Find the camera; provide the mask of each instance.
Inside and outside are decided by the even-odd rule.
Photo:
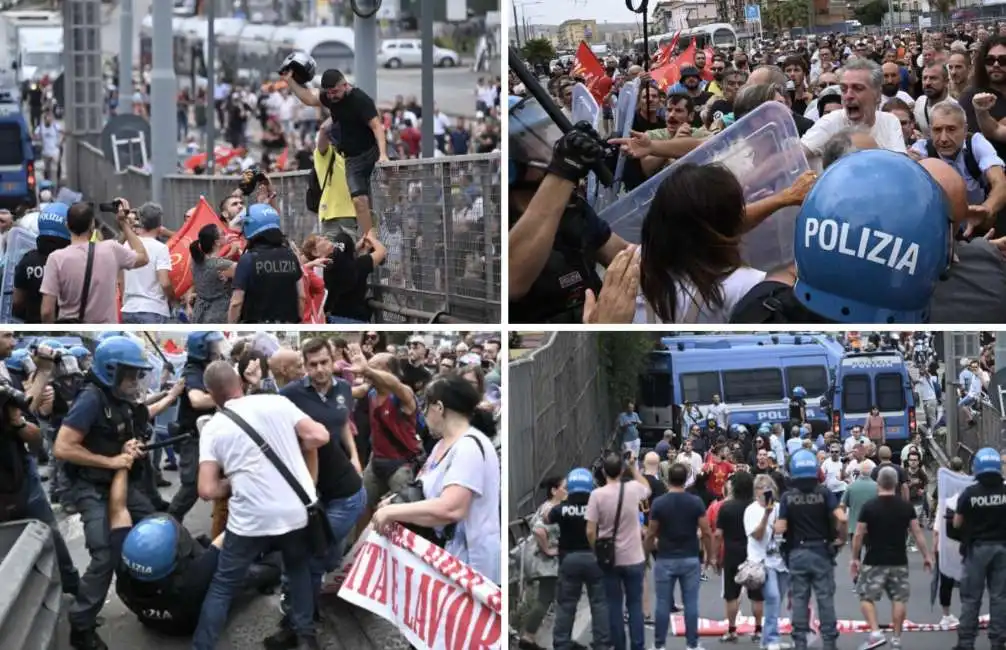
[[[8,404],[12,404],[22,411],[29,411],[31,406],[31,399],[23,392],[15,388],[9,384],[0,384],[0,409],[7,406]]]
[[[245,196],[251,195],[259,185],[268,183],[268,179],[264,173],[258,169],[253,169],[245,172],[241,181],[238,187]]]
[[[117,214],[122,205],[121,200],[117,199],[111,202],[103,202],[98,204],[98,208],[102,213]]]

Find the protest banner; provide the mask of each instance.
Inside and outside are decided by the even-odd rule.
[[[974,482],[974,477],[954,472],[946,468],[939,468],[937,475],[938,497],[938,508],[935,517],[945,517],[948,506],[956,511],[956,502],[959,495],[965,488]],[[943,534],[939,539],[939,570],[942,574],[960,582],[963,571],[959,543]]]

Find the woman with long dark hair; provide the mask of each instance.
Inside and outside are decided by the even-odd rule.
[[[527,580],[537,582],[536,596],[529,611],[521,622],[521,632],[518,647],[527,650],[541,650],[535,639],[542,624],[555,598],[558,579],[558,547],[559,525],[545,523],[549,513],[566,499],[565,477],[553,476],[545,478],[538,487],[545,491],[547,496],[532,518],[531,522],[533,553],[525,555],[526,560],[524,569]]]
[[[235,263],[220,256],[221,245],[229,247],[224,241],[218,227],[212,223],[201,228],[196,239],[190,245],[192,277],[191,301],[186,301],[191,307],[190,322],[200,324],[226,323],[228,306],[232,294],[231,281],[235,267]]]
[[[357,253],[357,248],[351,236],[345,233],[337,234],[333,240],[334,248],[331,254],[332,262],[325,267],[324,278],[328,296],[325,303],[325,312],[329,323],[365,323],[371,321],[371,311],[367,302],[368,280],[375,269],[383,263],[387,255],[387,250],[371,231],[360,240],[367,252]]]

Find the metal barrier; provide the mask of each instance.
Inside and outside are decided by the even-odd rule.
[[[390,162],[374,169],[372,207],[379,238],[388,248],[388,261],[371,276],[372,303],[377,323],[442,322],[501,323],[501,155],[497,153]],[[77,164],[68,180],[69,186],[83,193],[88,200],[105,201],[121,195],[136,206],[151,199],[151,175],[134,167],[118,174],[99,148],[79,137],[67,137],[68,146],[74,147]],[[214,207],[237,187],[237,176],[166,175],[162,195],[166,226],[175,229],[183,223],[185,212],[205,197]],[[277,205],[284,218],[284,232],[298,244],[318,229],[318,216],[306,209],[305,200],[310,170],[269,175],[277,192]]]
[[[1003,445],[1003,418],[999,411],[985,398],[973,422],[969,422],[969,414],[966,409],[956,408],[951,405],[952,410],[958,418],[957,440],[956,449],[950,450],[952,455],[959,455],[969,468],[971,458],[976,451],[983,447],[993,447],[1000,450]]]
[[[537,486],[546,476],[564,474],[575,466],[589,466],[609,441],[614,414],[603,368],[597,334],[584,332],[550,333],[546,344],[525,357],[510,363],[510,392],[508,396],[509,512],[511,518],[525,517],[538,507]]]
[[[41,650],[55,648],[57,644],[57,629],[62,611],[61,582],[51,529],[41,521],[26,520],[0,524],[0,650],[19,650],[24,649]]]

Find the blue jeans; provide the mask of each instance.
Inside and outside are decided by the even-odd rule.
[[[43,487],[34,457],[29,457],[29,471],[27,479],[29,481],[27,505],[23,513],[24,517],[41,521],[50,527],[62,581],[62,589],[64,593],[76,593],[79,586],[80,577],[57,523],[50,504]]]
[[[698,633],[699,601],[701,566],[699,559],[695,558],[656,558],[654,569],[656,603],[655,622],[655,647],[664,648],[667,637],[675,583],[680,582],[683,601],[687,646],[691,648],[698,646]]]
[[[155,435],[155,441],[159,442],[168,438],[168,424],[177,420],[178,409],[178,405],[173,405],[160,414],[155,419],[155,423],[154,427]],[[152,459],[154,467],[158,472],[161,468],[161,460],[163,455],[167,454],[168,464],[177,465],[176,455],[172,446],[169,447],[156,449],[152,453]]]
[[[780,642],[779,619],[782,612],[782,603],[789,591],[790,577],[788,572],[766,568],[766,581],[763,589],[764,601],[764,614],[762,644],[767,645]]]
[[[615,650],[626,650],[625,631],[623,611],[627,609],[629,618],[629,634],[633,650],[642,650],[644,642],[644,620],[642,608],[642,595],[645,564],[641,563],[635,565],[617,566],[605,572],[604,579],[607,602],[612,644]]]
[[[219,557],[216,571],[203,603],[198,625],[193,638],[192,650],[213,650],[225,626],[232,600],[242,589],[250,567],[261,554],[278,549],[282,555],[284,570],[288,579],[290,600],[289,623],[300,637],[314,637],[314,595],[312,591],[309,553],[304,553],[308,545],[306,527],[280,536],[246,537],[227,531]]]
[[[164,324],[169,321],[169,317],[154,313],[148,312],[122,312],[121,318],[123,324],[136,324],[140,325],[149,324]]]
[[[312,584],[316,596],[320,591],[323,577],[325,573],[337,570],[345,552],[346,541],[366,507],[367,501],[366,488],[362,487],[354,496],[329,501],[326,505],[327,517],[334,535],[334,542],[329,548],[327,556],[323,558],[312,558],[310,563]]]

